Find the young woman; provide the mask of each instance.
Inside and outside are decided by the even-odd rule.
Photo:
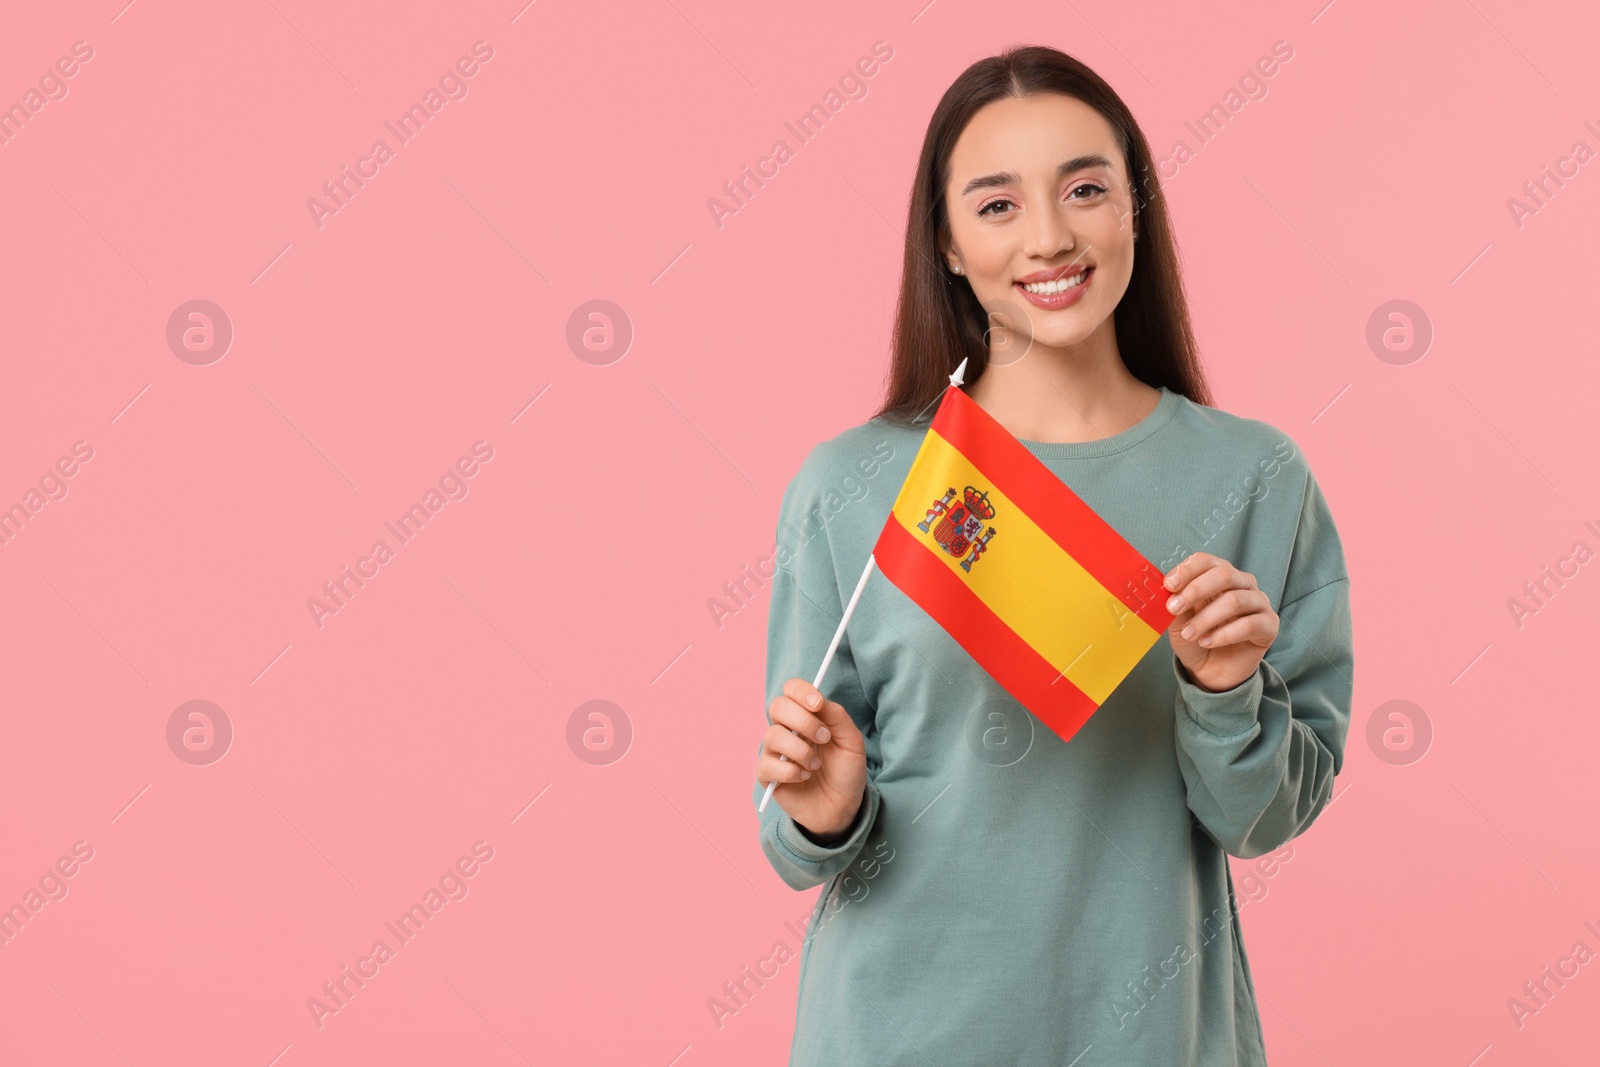
[[[1020,1065],[1150,1067],[1266,1063],[1262,1032],[1227,856],[1254,859],[1270,875],[1330,800],[1343,759],[1354,683],[1349,578],[1329,508],[1296,443],[1275,427],[1211,407],[1188,321],[1171,225],[1145,137],[1120,98],[1091,70],[1055,49],[1028,46],[973,64],[943,96],[927,131],[911,200],[888,397],[876,416],[814,447],[781,500],[767,661],[769,723],[757,760],[755,797],[779,783],[760,819],[760,843],[777,873],[797,891],[826,882],[805,934],[791,1066]],[[886,579],[871,577],[818,693],[813,678],[927,428],[927,417],[963,358],[968,394],[1165,574],[1175,623],[1068,743],[1037,722],[925,612]]]

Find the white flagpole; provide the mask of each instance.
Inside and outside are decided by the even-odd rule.
[[[875,557],[869,553],[868,563],[864,569],[840,621],[814,681],[812,686],[819,690],[858,601],[875,565]],[[763,812],[778,782],[774,780],[769,782],[757,812]],[[780,753],[780,760],[787,761],[787,756]]]
[[[875,557],[869,553],[869,558],[841,619],[813,683],[813,687],[819,689],[869,577],[875,567]],[[964,383],[964,372],[968,361],[964,358],[950,378],[950,386],[960,387]],[[757,811],[764,812],[778,782],[774,780],[769,782]],[[787,762],[787,756],[780,753],[780,760]],[[945,395],[941,391],[940,400]]]

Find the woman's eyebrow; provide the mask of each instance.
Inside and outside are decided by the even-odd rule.
[[[964,196],[976,190],[992,187],[1021,184],[1021,178],[1014,172],[1006,171],[975,178],[969,181],[962,189],[960,195]],[[1056,170],[1057,179],[1077,170],[1098,167],[1113,168],[1110,160],[1098,153],[1079,156],[1061,163]]]

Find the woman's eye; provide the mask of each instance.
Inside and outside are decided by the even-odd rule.
[[[1069,195],[1069,199],[1074,198],[1075,194],[1086,189],[1091,191],[1091,195],[1105,194],[1108,190],[1106,188],[1093,183],[1085,183],[1074,188],[1073,195]]]
[[[993,201],[978,210],[977,214],[980,218],[990,214],[990,208],[1011,203],[1003,199],[1001,200]]]

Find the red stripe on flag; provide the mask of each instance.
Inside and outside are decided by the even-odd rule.
[[[1171,624],[1173,617],[1165,608],[1164,575],[1010,433],[959,388],[950,387],[930,426],[996,484],[1001,492],[1024,511],[1030,519],[1101,584],[1159,634]],[[1003,530],[1003,519],[997,515],[997,526]]]
[[[1002,621],[931,549],[911,536],[891,513],[872,552],[878,569],[938,622],[1003,688],[1067,742],[1099,706],[1062,674]]]

